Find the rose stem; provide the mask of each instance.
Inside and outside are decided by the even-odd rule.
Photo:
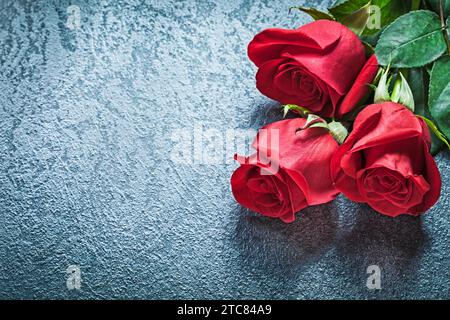
[[[417,10],[419,9],[421,0],[413,0],[411,6],[411,11]]]

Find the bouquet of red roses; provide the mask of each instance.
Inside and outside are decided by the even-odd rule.
[[[255,36],[248,46],[248,56],[258,69],[256,76],[256,86],[261,93],[281,103],[285,113],[294,112],[297,117],[272,123],[260,129],[252,145],[256,152],[249,156],[234,156],[240,165],[231,177],[232,194],[240,204],[256,212],[287,222],[294,221],[296,213],[308,206],[321,204],[331,201],[340,193],[357,202],[366,203],[380,213],[394,217],[402,214],[419,215],[434,205],[440,196],[441,178],[432,155],[449,145],[450,131],[450,44],[449,40],[450,0],[407,1],[395,0],[339,0],[325,13],[312,8],[294,7],[311,15],[315,21],[294,30],[272,28],[265,30]]]

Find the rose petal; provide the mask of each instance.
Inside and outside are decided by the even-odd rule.
[[[361,69],[364,65],[366,61],[364,47],[358,37],[349,29],[340,23],[329,21],[325,23],[316,23],[306,25],[300,28],[303,32],[316,40],[328,37],[339,38],[333,46],[328,46],[326,50],[320,52],[304,50],[301,45],[287,47],[281,50],[282,53],[289,53],[291,58],[302,64],[308,70],[342,96],[348,92]]]
[[[424,145],[425,159],[425,167],[423,175],[431,188],[424,196],[422,203],[410,209],[409,213],[417,215],[424,212],[431,208],[438,200],[440,196],[442,183],[440,174],[434,159],[431,155],[428,150],[429,147]]]
[[[352,152],[358,151],[364,149],[378,145],[390,144],[394,141],[403,140],[416,136],[422,136],[423,129],[415,115],[403,105],[390,102],[385,103],[369,105],[359,114],[354,123],[354,128],[348,137],[358,134],[359,138],[352,148]],[[367,125],[366,120],[371,124],[371,130],[366,130],[363,128]],[[358,133],[360,129],[367,131],[362,135]],[[377,117],[377,124],[373,123],[375,114]]]
[[[333,45],[340,37],[340,32],[335,32],[333,28],[338,23],[324,20],[307,24],[295,30],[275,28],[267,29],[257,34],[249,44],[248,49],[248,55],[250,59],[255,65],[259,67],[265,62],[279,57],[283,49],[290,46],[300,46],[306,50],[318,51],[322,51]]]
[[[367,61],[354,82],[349,92],[345,96],[341,104],[337,109],[337,117],[341,117],[345,114],[349,112],[359,105],[359,103],[365,99],[370,92],[369,84],[371,84],[375,77],[377,73],[378,69],[378,62],[376,56],[372,55]]]

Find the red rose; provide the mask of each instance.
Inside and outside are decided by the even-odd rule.
[[[419,215],[427,210],[435,204],[439,197],[441,188],[441,180],[439,172],[434,160],[429,152],[430,144],[430,134],[425,123],[404,106],[396,103],[387,102],[368,106],[358,115],[354,123],[353,130],[333,157],[331,164],[331,171],[336,188],[353,201],[366,203],[380,213],[391,216],[403,214]]]
[[[285,222],[291,222],[295,220],[295,213],[310,205],[315,205],[325,203],[334,199],[338,193],[331,182],[329,167],[332,155],[337,150],[338,145],[331,135],[323,128],[311,128],[300,130],[304,125],[306,121],[303,117],[275,122],[264,127],[259,132],[252,146],[257,152],[249,157],[234,156],[242,164],[233,174],[231,178],[231,186],[234,197],[240,204],[254,211],[270,217],[279,218]]]
[[[343,98],[350,90],[355,80],[366,61],[364,48],[360,40],[350,29],[339,23],[327,20],[319,20],[303,26],[295,30],[277,29],[267,29],[255,36],[248,46],[248,53],[249,57],[259,69],[256,76],[257,88],[265,95],[284,104],[296,104],[324,117],[330,117],[336,114],[343,114],[337,110]],[[371,82],[374,76],[371,67],[370,72],[366,70],[359,83]],[[350,101],[345,104],[346,108],[357,102]],[[361,95],[353,91],[352,96]],[[376,58],[372,58],[371,64]]]
[[[336,115],[338,118],[351,111],[356,107],[358,107],[368,96],[370,92],[370,87],[367,85],[373,82],[378,70],[378,62],[376,56],[372,55],[367,61],[354,82],[351,88],[336,111]]]

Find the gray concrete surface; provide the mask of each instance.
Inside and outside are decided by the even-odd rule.
[[[29,1],[1,0],[0,10],[0,298],[69,298],[73,299],[132,298],[161,299],[177,298],[374,299],[429,298],[450,299],[450,275],[449,198],[450,158],[448,152],[436,156],[443,179],[442,197],[436,206],[421,218],[404,216],[396,219],[381,216],[366,206],[353,204],[341,197],[331,204],[310,208],[299,214],[296,222],[289,225],[252,214],[236,204],[230,192],[229,178],[236,164],[213,164],[177,163],[171,157],[180,128],[193,135],[195,124],[222,131],[235,128],[251,130],[281,117],[276,104],[260,94],[254,86],[255,67],[246,58],[246,46],[255,33],[267,27],[296,27],[310,20],[305,15],[286,11],[292,5],[326,6],[329,1],[260,1],[228,0],[206,1]],[[366,268],[372,264],[380,265],[382,272],[382,290],[368,290]],[[81,270],[81,290],[68,290],[66,268],[76,264]],[[69,5],[80,7],[80,25],[67,24]]]

